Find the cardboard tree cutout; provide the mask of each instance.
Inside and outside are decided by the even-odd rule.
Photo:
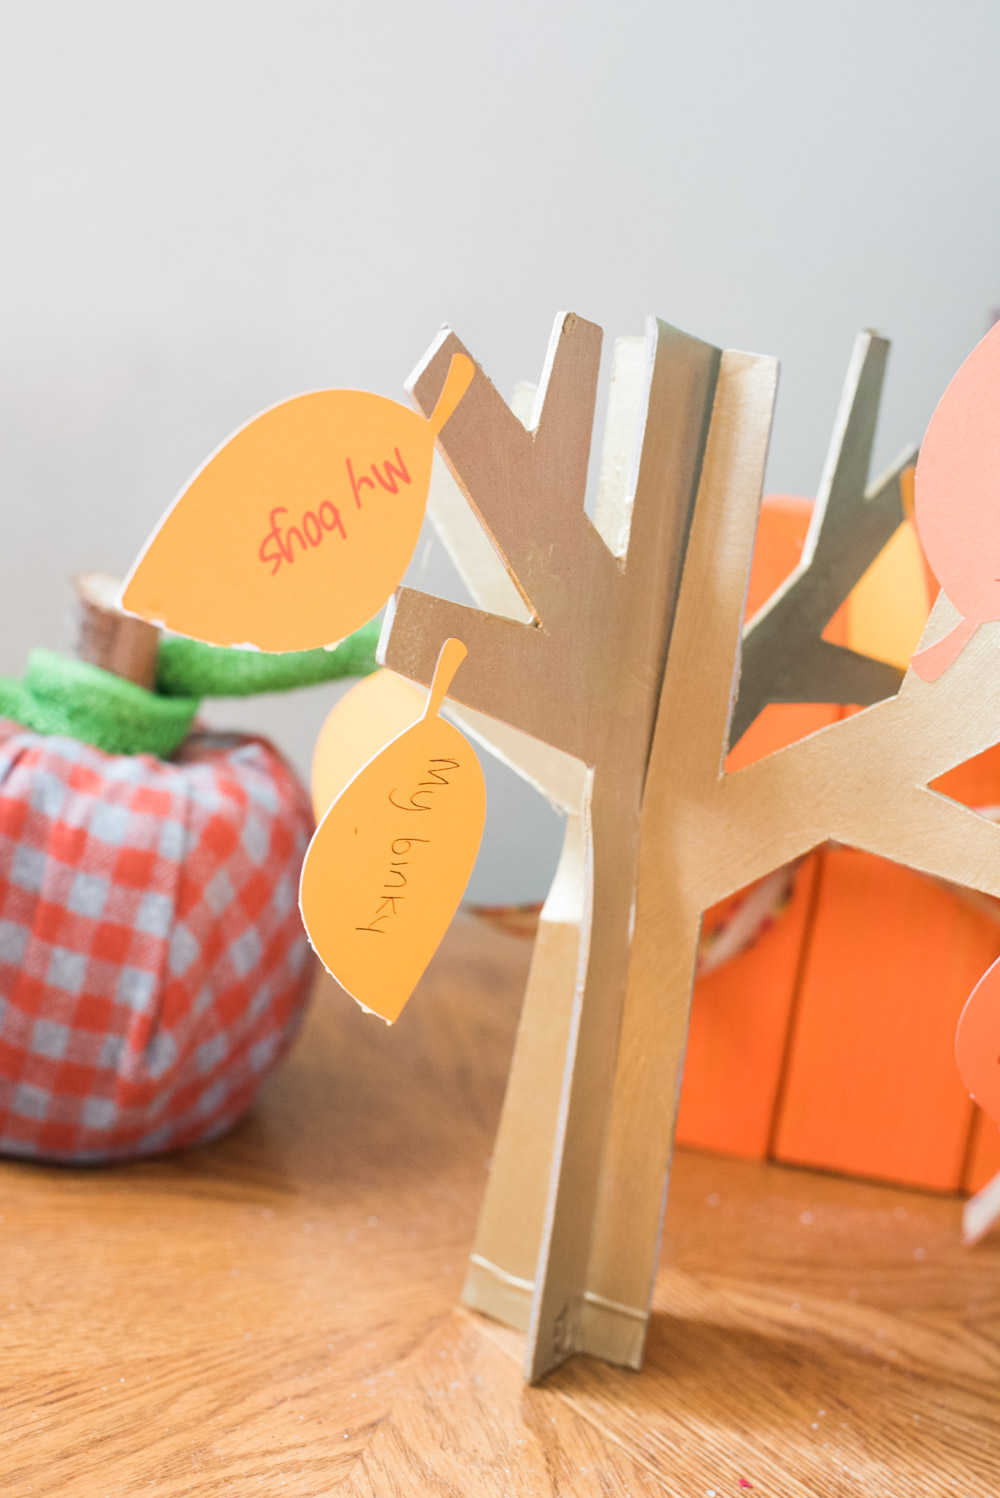
[[[571,810],[563,861],[544,914],[465,1299],[527,1331],[526,1370],[533,1377],[580,1349],[638,1366],[648,1315],[702,910],[831,837],[989,894],[1000,893],[1000,830],[928,788],[928,782],[1000,739],[979,689],[987,657],[958,663],[959,680],[931,689],[909,670],[897,694],[731,776],[722,770],[739,679],[742,616],[774,398],[775,370],[770,360],[712,351],[658,325],[646,349],[628,339],[617,350],[597,529],[625,564],[610,581],[603,557],[578,559],[593,542],[578,482],[571,507],[560,475],[545,471],[544,456],[557,442],[579,472],[581,431],[566,416],[566,396],[552,380],[574,370],[589,429],[592,387],[572,350],[585,336],[574,318],[559,321],[529,440],[478,372],[461,414],[441,441],[445,457],[532,614],[528,623],[482,615],[402,590],[383,642],[387,663],[426,682],[441,638],[459,632],[479,665],[457,687],[458,702],[528,732],[583,763],[576,783],[566,760],[540,756],[508,728],[498,731],[460,706],[455,715]],[[886,345],[863,334],[848,379],[811,543],[797,574],[747,630],[747,654],[786,609],[787,620],[748,676],[745,724],[766,701],[871,699],[900,679],[853,655],[819,648],[821,629],[901,521],[910,452],[869,489],[867,472]],[[628,817],[602,819],[601,774],[621,784],[633,759],[605,751],[600,735],[641,693],[657,652],[620,635],[619,588],[647,559],[636,528],[659,524],[662,571],[684,577],[659,610],[664,658],[649,760],[638,773],[641,837],[635,866]],[[455,340],[437,344],[414,382],[415,398],[429,410]],[[638,888],[626,992],[621,992],[620,901],[636,872]],[[926,629],[928,643],[952,626],[953,613],[942,599]],[[638,455],[630,466],[621,434],[638,405]],[[556,504],[541,503],[534,483],[560,492]],[[689,377],[701,358],[700,410]],[[685,475],[697,476],[697,500],[684,493]],[[643,604],[632,598],[632,621],[642,619]],[[638,713],[629,729],[645,743]],[[615,889],[602,873],[615,865]]]
[[[381,653],[394,670],[434,689],[423,717],[403,692],[340,704],[367,766],[339,757],[331,737],[318,757],[317,804],[335,794],[303,873],[305,920],[358,999],[391,1019],[405,999],[457,900],[482,826],[481,788],[459,733],[437,717],[443,693],[465,647],[452,715],[568,812],[564,851],[540,927],[465,1301],[526,1331],[525,1371],[532,1379],[579,1350],[638,1367],[647,1326],[702,911],[831,838],[972,888],[1000,896],[1000,828],[928,788],[933,779],[1000,740],[1000,675],[993,670],[999,624],[984,624],[937,682],[908,670],[895,697],[899,668],[823,642],[821,630],[901,521],[910,453],[869,489],[868,467],[887,345],[869,333],[858,340],[803,564],[745,630],[746,674],[740,686],[742,620],[776,386],[774,361],[712,348],[659,322],[616,345],[595,522],[583,510],[602,335],[592,323],[560,315],[530,415],[522,391],[511,411],[447,329],[417,371],[410,391],[429,421],[384,401],[359,462],[370,468],[372,499],[401,493],[387,456],[421,478],[412,495],[422,512],[423,494],[480,607],[470,608],[401,588],[387,614]],[[382,545],[385,521],[342,534],[339,572],[322,523],[334,475],[362,512],[352,426],[332,421],[272,426],[277,446],[227,467],[224,447],[174,508],[129,581],[126,604],[187,631],[281,649],[335,638],[384,598],[413,547],[415,515],[397,521],[407,541]],[[869,702],[863,711],[731,774],[722,769],[731,738],[769,701]],[[440,898],[405,919],[377,881],[408,891],[413,851],[442,873]],[[375,946],[390,927],[409,933],[390,971],[352,953],[360,940]],[[225,553],[221,574],[197,562],[192,593],[189,560],[209,530]],[[955,628],[957,611],[942,596],[925,631],[925,650]],[[328,560],[279,598],[261,584],[318,559]],[[374,917],[341,919],[357,887],[381,901]],[[364,879],[336,883],[362,826]],[[440,846],[395,825],[401,815],[441,828]],[[303,506],[298,542],[273,522]],[[287,442],[311,444],[325,455],[289,458]],[[470,773],[460,796],[443,760]],[[434,434],[453,478],[429,458]],[[378,723],[400,736],[378,753]]]

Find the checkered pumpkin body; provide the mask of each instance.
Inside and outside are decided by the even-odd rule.
[[[155,1153],[217,1137],[244,1112],[293,1037],[307,996],[311,962],[297,907],[297,878],[313,824],[306,794],[275,749],[258,740],[195,733],[172,763],[142,755],[112,756],[68,738],[41,736],[0,719],[0,1152],[40,1159],[91,1163]]]

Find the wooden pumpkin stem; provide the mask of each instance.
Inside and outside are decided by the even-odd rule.
[[[76,599],[75,636],[74,649],[78,658],[150,690],[154,687],[160,631],[156,626],[124,612],[117,603],[121,583],[106,573],[85,573],[74,576],[73,583]]]

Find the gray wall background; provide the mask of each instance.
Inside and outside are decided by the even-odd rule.
[[[214,445],[257,410],[305,388],[354,384],[395,396],[442,321],[452,324],[502,388],[538,376],[554,312],[572,308],[614,334],[639,331],[649,311],[716,343],[778,354],[783,372],[768,487],[813,494],[855,330],[874,325],[894,340],[877,449],[880,462],[922,432],[937,397],[1000,301],[1000,116],[996,87],[1000,6],[903,0],[701,0],[695,3],[410,0],[195,0],[24,0],[0,5],[0,673],[19,674],[31,645],[63,646],[68,575],[89,566],[124,572],[161,511]],[[540,897],[552,870],[558,833],[554,815],[507,771],[491,770],[489,827],[471,893],[492,900]],[[212,708],[210,717],[270,732],[303,768],[333,691]],[[413,570],[421,584],[460,596],[444,557],[422,543]]]

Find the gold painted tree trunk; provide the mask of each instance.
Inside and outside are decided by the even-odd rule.
[[[717,350],[657,323],[639,349],[631,339],[621,351],[609,423],[615,461],[608,460],[597,526],[586,517],[584,503],[600,348],[600,330],[570,315],[557,320],[531,431],[518,420],[481,373],[441,435],[440,449],[529,613],[526,622],[400,590],[383,636],[385,662],[413,679],[427,682],[442,640],[452,633],[467,643],[470,655],[455,685],[459,719],[533,775],[569,812],[566,847],[537,948],[466,1297],[469,1302],[529,1330],[526,1370],[534,1378],[584,1344],[583,1309],[599,1173],[609,1116],[634,917],[642,791],[686,535],[699,476],[719,359]],[[418,405],[432,408],[451,357],[462,346],[450,335],[439,340],[413,384]],[[519,730],[518,738],[490,726],[481,715]],[[549,756],[524,741],[523,734],[549,747]]]

